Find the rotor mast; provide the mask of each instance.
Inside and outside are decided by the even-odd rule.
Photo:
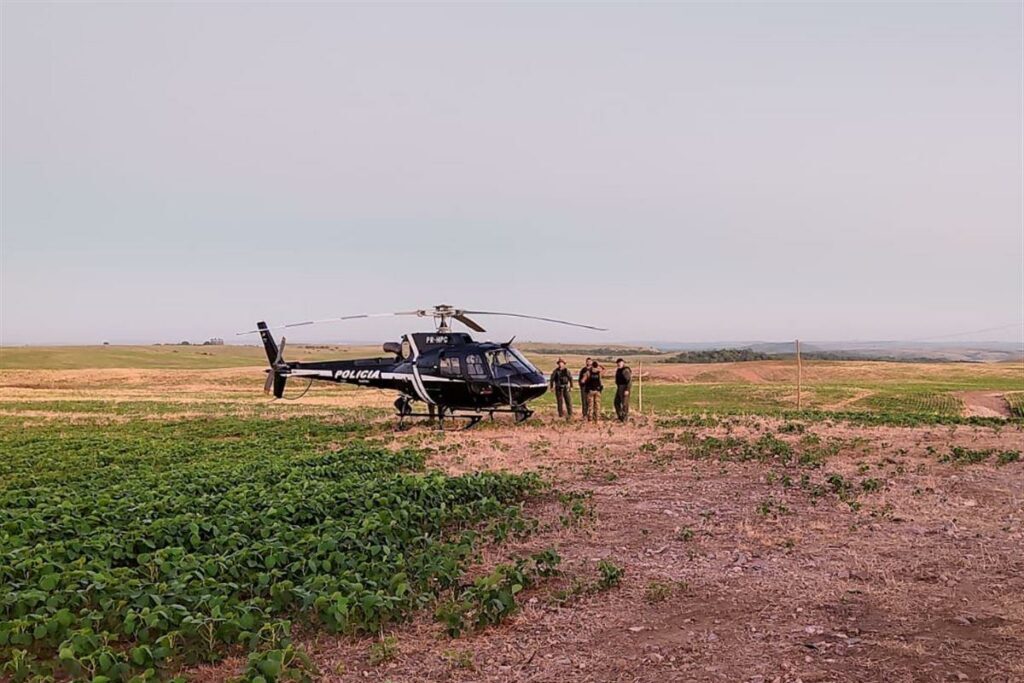
[[[437,333],[446,334],[450,332],[450,326],[449,321],[459,313],[449,305],[445,304],[434,306],[434,310],[430,312],[437,327]]]

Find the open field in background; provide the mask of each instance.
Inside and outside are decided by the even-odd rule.
[[[266,364],[266,357],[262,346],[143,345],[135,346],[112,346],[72,346],[0,347],[0,369],[72,369],[95,368],[182,369],[203,369],[241,367]],[[315,345],[288,345],[287,350],[289,360],[345,359],[376,355],[381,351],[379,346]]]
[[[54,402],[78,400],[102,389],[104,399],[120,403],[152,400],[190,403],[198,399],[237,403],[255,410],[265,399],[261,391],[265,358],[261,347],[211,346],[154,346],[150,347],[33,347],[0,349],[0,411],[11,402],[38,401]],[[801,405],[807,410],[847,413],[937,415],[1020,416],[1024,390],[1024,363],[908,363],[848,361],[811,361],[804,363]],[[677,412],[778,413],[796,409],[796,366],[791,360],[709,364],[668,364],[655,362],[660,356],[629,356],[635,374],[643,373],[644,413]],[[303,406],[370,407],[383,408],[390,405],[389,395],[378,391],[316,384],[302,401]],[[377,347],[311,346],[288,346],[286,357],[292,360],[378,356]],[[558,356],[524,352],[543,372],[550,372]],[[576,370],[583,364],[582,356],[564,355],[571,369]],[[291,381],[286,395],[295,397],[306,383]],[[549,394],[535,404],[544,410],[554,404]],[[633,394],[634,409],[638,408],[641,391],[637,380]],[[612,390],[604,398],[610,411]]]
[[[397,433],[391,415],[392,393],[341,386],[316,386],[300,402],[266,400],[261,348],[159,347],[126,352],[136,368],[83,367],[105,349],[3,358],[0,389],[0,681],[50,672],[80,680],[152,680],[175,673],[192,680],[453,681],[840,681],[885,678],[892,681],[1017,680],[1024,678],[1024,558],[1024,420],[968,415],[974,409],[1024,405],[1024,370],[1018,365],[815,362],[805,365],[804,412],[795,413],[795,367],[786,361],[687,366],[645,364],[645,410],[628,425],[567,423],[556,418],[549,395],[536,402],[537,415],[524,425],[484,421],[475,431],[442,433],[421,424]],[[289,357],[338,356],[334,349],[295,349]],[[532,360],[548,372],[554,358],[542,355]],[[26,370],[31,363],[74,366]]]

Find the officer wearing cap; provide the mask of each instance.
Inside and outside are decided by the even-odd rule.
[[[560,358],[557,361],[557,366],[550,376],[549,385],[551,389],[555,394],[556,398],[559,417],[567,417],[571,419],[572,415],[572,403],[571,396],[572,378],[571,374],[566,367],[566,362]]]
[[[626,364],[624,359],[620,357],[616,362],[617,367],[615,376],[616,388],[616,392],[614,400],[614,405],[617,417],[621,422],[625,422],[628,418],[629,410],[629,399],[632,379],[631,370]]]

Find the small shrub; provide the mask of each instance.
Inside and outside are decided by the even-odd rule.
[[[472,671],[476,669],[472,652],[468,650],[446,650],[443,654],[446,659],[455,667]]]
[[[1014,462],[1018,462],[1021,457],[1020,451],[1012,451],[1008,450],[999,453],[997,457],[997,464],[1001,466]]]
[[[583,492],[568,492],[559,494],[559,502],[564,513],[558,517],[563,527],[579,526],[585,521],[594,518],[595,514],[592,501],[592,492],[587,491]]]
[[[665,601],[672,595],[673,587],[670,583],[655,580],[648,583],[645,590],[645,600],[650,603],[656,603]]]
[[[617,565],[611,560],[603,560],[598,563],[598,569],[600,574],[600,578],[598,583],[599,589],[606,590],[619,585],[624,574],[625,570]]]
[[[976,464],[984,461],[994,453],[994,449],[987,449],[983,450],[971,449],[959,446],[954,446],[950,448],[950,452],[940,458],[940,462],[950,462],[956,465]]]
[[[861,484],[862,489],[866,492],[874,492],[880,490],[884,484],[880,480],[873,478],[869,478],[862,481]]]
[[[776,517],[787,514],[790,512],[789,508],[784,503],[776,502],[773,498],[769,497],[760,503],[757,508],[757,513],[763,516],[769,516]]]
[[[398,641],[395,636],[389,635],[372,644],[369,651],[369,660],[371,665],[377,666],[394,658],[398,652]]]

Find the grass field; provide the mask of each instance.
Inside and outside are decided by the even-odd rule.
[[[485,421],[475,431],[441,433],[425,425],[394,431],[390,393],[343,386],[322,386],[297,402],[265,400],[261,349],[164,347],[107,348],[3,350],[0,400],[0,680],[81,680],[316,681],[699,680],[865,680],[883,664],[892,681],[941,680],[952,670],[980,680],[1024,677],[1024,666],[1012,653],[1024,648],[1019,490],[1024,490],[1023,374],[1019,366],[817,362],[806,365],[802,411],[796,411],[793,366],[782,361],[691,367],[654,364],[644,386],[644,408],[629,425],[559,421],[548,395],[536,402],[537,415],[525,425]],[[967,414],[978,398],[1002,401],[1018,418]],[[364,350],[295,349],[294,358]]]
[[[254,345],[250,346],[223,345],[219,346],[179,345],[117,346],[101,346],[0,347],[0,370],[15,369],[60,369],[109,368],[160,369],[207,369],[255,366],[267,363],[263,346]],[[310,360],[334,358],[343,359],[378,355],[379,347],[342,346],[338,345],[312,346],[295,345],[287,348],[288,358],[292,360]]]
[[[260,400],[259,388],[266,360],[261,347],[219,346],[113,346],[105,347],[0,347],[0,388],[5,388],[3,402],[21,399],[74,400],[76,389],[109,389],[108,398],[117,402],[188,395],[200,385],[207,389],[206,399]],[[966,364],[962,363],[906,363],[843,361],[813,361],[804,364],[801,403],[802,409],[835,412],[956,416],[972,413],[964,395],[979,392],[1006,394],[1006,414],[1019,409],[1019,396],[1024,394],[1024,367],[1019,363]],[[632,398],[634,410],[638,410],[642,393],[644,412],[711,412],[776,414],[797,408],[796,367],[790,361],[765,361],[725,364],[678,365],[657,363],[658,356],[634,356],[629,359],[637,375],[644,374],[644,387],[636,380]],[[295,360],[379,356],[377,347],[314,346],[288,346],[287,358]],[[308,399],[311,404],[350,394],[352,388],[316,386]],[[152,375],[144,373],[118,372],[103,373],[98,370],[221,370],[233,368],[238,371]],[[530,353],[528,344],[526,354],[545,373],[554,367],[556,356]],[[567,354],[566,360],[573,370],[582,365],[583,358]],[[545,410],[554,404],[550,394],[536,403]],[[604,401],[610,409],[612,390]],[[288,394],[298,393],[294,381]],[[46,373],[40,370],[83,372]],[[372,405],[387,405],[371,399]]]

